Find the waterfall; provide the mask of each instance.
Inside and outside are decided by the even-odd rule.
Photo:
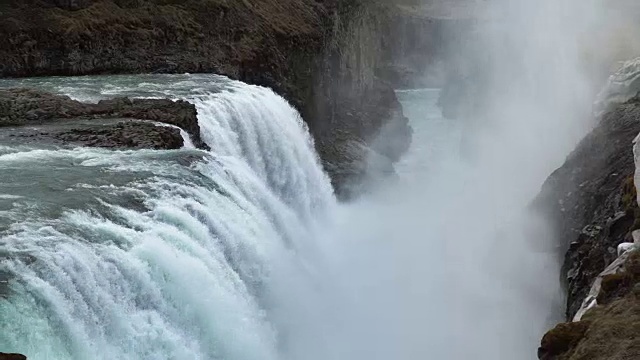
[[[0,208],[4,220],[0,221],[0,281],[5,273],[8,283],[7,297],[0,297],[0,350],[21,352],[34,359],[279,359],[287,332],[280,327],[286,316],[279,316],[279,291],[314,270],[300,254],[312,253],[317,243],[316,237],[335,204],[330,183],[321,168],[310,137],[298,113],[286,101],[267,89],[206,75],[143,76],[21,80],[19,85],[37,86],[90,102],[115,95],[182,98],[196,104],[202,137],[212,149],[209,153],[188,147],[169,151],[113,151],[87,148],[65,149],[5,147],[0,150]]]

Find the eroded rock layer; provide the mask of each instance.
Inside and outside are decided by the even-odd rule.
[[[176,101],[157,99],[137,99],[119,98],[101,101],[96,104],[89,104],[78,102],[67,97],[30,89],[0,89],[0,127],[12,127],[12,131],[6,131],[2,134],[5,141],[24,143],[41,142],[77,146],[88,146],[125,149],[149,148],[154,149],[175,149],[183,146],[183,140],[178,127],[184,129],[190,136],[195,146],[202,148],[208,147],[201,139],[195,106],[184,101]],[[176,127],[160,126],[156,123],[170,124]],[[22,125],[30,125],[27,129]]]

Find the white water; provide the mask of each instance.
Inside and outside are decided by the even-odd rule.
[[[4,350],[26,353],[32,359],[284,359],[288,360],[479,359],[527,359],[535,357],[535,348],[558,293],[554,257],[529,246],[512,196],[494,198],[493,173],[473,167],[458,156],[462,127],[442,118],[434,104],[439,92],[433,90],[399,94],[416,130],[414,145],[398,168],[400,179],[369,198],[350,205],[337,205],[297,112],[269,90],[206,76],[172,76],[153,78],[123,77],[40,80],[52,90],[74,89],[75,97],[91,100],[116,94],[155,96],[160,89],[171,97],[187,99],[197,105],[203,138],[212,148],[211,154],[196,150],[115,152],[95,149],[66,150],[6,148],[0,156],[0,174],[18,174],[0,181],[25,185],[2,189],[8,196],[2,206],[4,218],[1,269],[13,273],[10,298],[0,301],[0,344]],[[529,197],[528,188],[518,199]],[[33,184],[27,180],[42,176]]]
[[[197,105],[202,137],[213,150],[209,153],[187,148],[175,151],[111,151],[92,149],[55,150],[7,147],[0,152],[1,272],[10,272],[11,296],[0,301],[0,348],[27,354],[30,359],[277,359],[294,360],[533,359],[540,336],[554,318],[551,309],[559,307],[558,268],[554,255],[529,240],[546,236],[522,210],[546,175],[561,159],[570,146],[561,135],[547,139],[554,147],[536,157],[529,152],[540,148],[534,137],[548,124],[528,123],[532,115],[484,137],[480,163],[470,163],[459,156],[461,127],[442,118],[435,106],[436,90],[400,95],[416,130],[414,145],[399,167],[399,182],[383,185],[378,193],[351,205],[336,205],[327,177],[320,167],[307,131],[295,110],[269,90],[205,75],[153,76],[23,80],[21,84],[39,86],[88,101],[116,95],[185,98]],[[517,138],[518,130],[535,130]]]
[[[197,105],[203,138],[214,149],[209,153],[186,149],[175,151],[110,151],[94,149],[59,150],[5,148],[0,156],[0,172],[16,174],[19,180],[4,178],[3,192],[17,191],[21,198],[6,197],[2,209],[7,224],[2,233],[0,269],[11,274],[11,297],[0,301],[0,346],[3,351],[21,352],[35,359],[281,359],[285,334],[279,288],[297,285],[296,277],[307,278],[304,254],[317,244],[318,228],[335,203],[328,180],[320,167],[309,136],[297,112],[271,91],[214,77],[187,77],[161,78],[167,87],[217,84],[223,91],[195,93],[188,99]],[[89,88],[101,87],[105,80],[75,79],[87,82]],[[142,92],[121,84],[113,93]],[[33,180],[31,172],[38,174],[35,183],[21,185],[20,176]],[[183,159],[194,157],[202,159],[184,167]],[[82,93],[78,83],[72,87]],[[158,83],[140,86],[151,88]],[[181,98],[180,91],[171,94]]]
[[[546,247],[545,227],[523,209],[551,170],[559,165],[583,133],[594,84],[584,70],[592,55],[607,57],[611,49],[593,36],[608,37],[595,23],[601,13],[593,1],[503,1],[495,1],[506,19],[487,28],[478,53],[469,56],[489,57],[488,66],[495,71],[486,124],[470,130],[475,159],[472,163],[459,156],[461,128],[442,119],[434,107],[436,92],[401,94],[416,131],[414,145],[399,167],[400,179],[369,198],[347,206],[337,206],[298,114],[272,92],[210,76],[159,76],[23,80],[21,84],[39,86],[88,101],[116,95],[185,98],[197,105],[204,139],[213,149],[209,154],[193,150],[117,152],[91,149],[64,150],[9,148],[0,149],[0,275],[10,272],[11,297],[0,300],[0,350],[26,353],[32,359],[209,359],[364,360],[465,359],[508,360],[533,359],[541,334],[557,318],[552,309],[561,309],[555,254]]]

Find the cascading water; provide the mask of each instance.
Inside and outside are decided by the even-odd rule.
[[[308,131],[296,111],[272,91],[214,76],[178,75],[125,77],[36,79],[2,83],[11,86],[36,86],[88,101],[119,95],[132,96],[186,98],[197,106],[202,137],[213,150],[206,152],[188,148],[172,151],[113,151],[83,148],[61,149],[14,146],[0,148],[0,232],[0,280],[5,280],[0,296],[0,350],[25,353],[32,359],[280,359],[288,341],[278,292],[313,270],[298,253],[311,253],[319,230],[335,204],[330,185],[318,162]]]
[[[186,99],[197,106],[202,139],[213,149],[209,152],[189,148],[167,151],[113,151],[87,148],[67,149],[13,145],[0,147],[0,350],[26,353],[30,359],[260,359],[297,360],[534,359],[535,347],[558,301],[557,264],[553,251],[535,246],[545,241],[544,226],[531,232],[531,215],[523,210],[554,163],[562,160],[562,151],[546,151],[523,166],[521,161],[540,148],[518,134],[536,133],[538,124],[526,117],[499,132],[480,134],[480,150],[473,161],[460,157],[464,124],[443,119],[436,105],[438,90],[402,91],[399,95],[415,129],[413,146],[398,166],[399,177],[356,203],[337,205],[303,122],[295,110],[270,90],[207,75],[149,75],[141,76],[33,79],[0,82],[2,86],[35,86],[88,102],[115,96]],[[563,149],[572,146],[562,139],[550,143]]]

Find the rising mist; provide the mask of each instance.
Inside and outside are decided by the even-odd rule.
[[[450,126],[430,127],[426,125],[434,115],[419,111],[409,115],[416,131],[413,147],[399,168],[399,179],[381,184],[373,194],[340,209],[338,230],[329,234],[323,254],[327,271],[319,287],[324,310],[314,313],[312,320],[323,325],[296,334],[305,346],[294,347],[292,358],[321,359],[534,359],[541,336],[553,324],[563,320],[564,300],[560,284],[561,248],[542,219],[527,209],[548,175],[560,164],[596,121],[591,114],[593,98],[617,61],[636,55],[638,47],[628,33],[634,26],[628,11],[616,9],[620,2],[606,3],[591,0],[500,0],[476,2],[472,31],[451,35],[448,81],[460,82],[458,91],[448,93],[449,106],[456,106],[455,117],[446,121]],[[425,99],[413,98],[402,102],[406,109]]]

